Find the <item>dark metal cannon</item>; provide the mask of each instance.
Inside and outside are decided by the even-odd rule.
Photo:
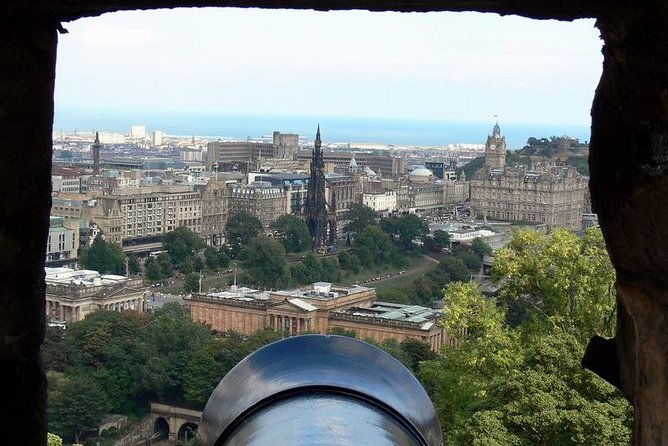
[[[224,377],[213,392],[204,410],[196,444],[203,446],[251,445],[258,446],[372,445],[377,446],[394,445],[439,446],[443,444],[442,431],[434,408],[427,394],[415,377],[401,363],[385,352],[364,342],[341,336],[308,335],[290,338],[268,345],[245,358]]]

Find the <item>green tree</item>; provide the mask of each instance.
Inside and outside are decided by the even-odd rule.
[[[132,255],[127,257],[128,270],[130,275],[136,275],[140,273],[141,273],[141,267],[140,263],[138,259],[135,255]]]
[[[379,227],[374,225],[370,225],[355,238],[354,244],[356,255],[364,266],[379,265],[386,265],[388,264],[401,265],[403,260],[399,252],[388,235]]]
[[[258,218],[250,214],[243,212],[232,215],[228,220],[226,226],[226,234],[227,242],[231,249],[232,258],[237,258],[241,251],[242,247],[246,246],[249,242],[259,234],[262,229],[262,224]]]
[[[339,263],[340,267],[346,270],[348,270],[355,274],[359,272],[361,268],[361,264],[359,258],[355,254],[351,254],[347,251],[343,251],[338,255]]]
[[[169,303],[159,309],[141,334],[141,340],[150,346],[150,354],[151,360],[156,360],[158,364],[152,367],[148,365],[142,369],[154,373],[146,378],[146,384],[156,386],[152,388],[147,386],[147,390],[159,394],[162,400],[171,401],[178,401],[184,398],[184,377],[188,366],[192,361],[194,355],[199,349],[206,348],[212,344],[212,337],[209,328],[202,324],[193,322],[189,309],[177,303]]]
[[[425,237],[425,244],[430,251],[436,252],[440,252],[444,248],[449,247],[450,243],[450,236],[448,232],[441,230],[435,230],[431,237]]]
[[[159,254],[156,258],[157,261],[160,266],[161,274],[163,278],[167,278],[172,276],[172,259],[168,253],[164,252]]]
[[[424,240],[429,232],[429,228],[427,222],[414,214],[410,214],[404,216],[381,219],[380,224],[381,228],[389,235],[398,240],[404,251],[411,251],[415,250],[415,240]]]
[[[200,277],[199,273],[189,273],[186,277],[183,286],[183,290],[186,294],[200,291],[199,290],[199,285]]]
[[[437,267],[437,269],[447,275],[444,284],[451,281],[468,282],[470,279],[470,274],[466,265],[461,258],[449,256],[440,261]]]
[[[336,257],[329,257],[321,259],[322,280],[333,283],[341,281],[341,275],[338,262]]]
[[[213,247],[209,246],[204,249],[204,255],[206,262],[207,267],[212,270],[216,270],[220,268],[224,268],[228,267],[229,263],[229,258],[226,253],[224,249],[217,250]]]
[[[59,327],[53,327],[47,326],[46,329],[44,342],[42,346],[42,356],[45,368],[48,370],[58,371],[62,372],[70,361],[70,359],[73,353],[66,339],[66,334],[65,330]]]
[[[184,398],[200,407],[204,407],[215,387],[218,383],[222,376],[218,370],[218,366],[211,348],[199,348],[193,355],[185,367],[183,379],[183,384]]]
[[[345,227],[345,230],[355,233],[361,233],[367,226],[376,224],[376,212],[369,207],[359,203],[351,203],[347,214],[347,218],[349,221]]]
[[[463,444],[491,444],[490,433],[503,440],[503,444],[545,444],[602,445],[627,445],[631,443],[632,421],[632,410],[630,404],[611,386],[580,366],[579,361],[582,351],[577,340],[569,335],[562,334],[557,336],[542,336],[526,348],[520,367],[513,369],[504,380],[495,379],[490,387],[486,400],[481,402],[479,408],[457,434]]]
[[[204,269],[204,261],[199,257],[195,257],[193,261],[193,265],[194,271],[199,272],[203,271]]]
[[[481,259],[486,255],[491,255],[492,251],[491,247],[481,238],[477,236],[471,243],[470,249]]]
[[[286,252],[300,252],[311,248],[312,241],[309,232],[308,228],[304,221],[295,215],[285,214],[277,219],[271,226],[273,228],[281,232],[282,236],[279,241],[284,245]]]
[[[547,316],[541,304],[527,307],[527,320],[516,329],[507,324],[505,311],[495,300],[481,296],[474,284],[453,282],[445,287],[443,324],[452,342],[445,346],[444,356],[420,362],[420,377],[437,405],[448,444],[500,445],[567,444],[586,445],[629,444],[632,420],[631,407],[615,389],[579,365],[583,353],[584,339],[580,330],[589,330],[586,324],[562,329],[562,325],[552,323],[550,319],[573,322],[569,306],[549,307],[555,314]],[[545,236],[528,232],[513,237],[508,250],[501,257],[513,267],[506,271],[513,275],[502,289],[502,293],[535,288],[523,288],[512,282],[522,276],[533,287],[540,289],[542,278],[539,264],[531,263],[517,252],[531,249],[531,255],[557,263],[552,274],[563,274],[566,262],[576,264],[582,256],[593,262],[590,268],[597,271],[598,257],[591,250],[600,248],[596,233],[586,235],[581,241],[573,240],[564,234]],[[587,297],[575,293],[576,304],[588,306]],[[535,268],[533,277],[521,269]],[[585,275],[581,278],[587,285],[591,279]],[[575,276],[565,275],[569,280],[578,280]],[[578,242],[588,247],[576,249]],[[564,291],[574,289],[571,283]]]
[[[168,251],[171,261],[175,264],[179,266],[179,268],[185,272],[189,269],[187,265],[193,262],[199,251],[205,247],[204,241],[190,229],[184,226],[181,226],[170,232],[166,233],[163,237],[163,248]]]
[[[47,446],[63,446],[63,443],[62,438],[55,434],[49,432],[47,435]]]
[[[149,257],[145,263],[145,275],[148,280],[153,283],[159,282],[164,278],[162,269],[157,259],[153,258],[154,257]]]
[[[462,261],[465,265],[469,272],[474,274],[478,274],[482,266],[482,262],[481,258],[477,256],[474,252],[466,249],[462,249],[456,253],[456,257]]]
[[[140,367],[151,358],[152,354],[141,341],[142,333],[148,322],[147,317],[135,312],[121,312],[99,311],[89,315],[83,320],[68,326],[66,338],[72,352],[70,365],[66,370],[67,374],[84,372],[100,386],[106,395],[111,410],[117,413],[128,413],[145,403],[139,396]]]
[[[431,350],[428,343],[414,339],[408,338],[400,343],[400,347],[406,366],[416,375],[419,371],[419,366],[422,361],[432,360],[436,358],[436,354]]]
[[[84,429],[97,426],[103,416],[107,414],[108,406],[105,393],[93,379],[82,375],[70,375],[49,390],[49,402],[48,409],[49,429],[67,440],[78,442],[81,434]]]
[[[240,255],[241,263],[243,267],[250,276],[253,283],[262,286],[276,288],[280,288],[289,283],[289,276],[286,264],[285,251],[282,244],[274,239],[266,237],[256,237],[249,242],[243,249]]]
[[[530,229],[517,231],[505,247],[497,251],[493,272],[494,278],[506,277],[506,283],[501,290],[501,298],[516,303],[530,315],[534,323],[541,324],[545,329],[565,331],[573,334],[584,343],[595,334],[610,337],[614,334],[614,324],[616,307],[615,272],[610,262],[601,231],[597,228],[590,228],[581,239],[567,230],[555,229],[549,236]]]
[[[306,281],[301,283],[311,283],[321,281],[323,272],[321,263],[315,257],[312,253],[308,253],[301,262],[304,267],[305,277]]]
[[[86,247],[82,250],[80,259],[82,266],[86,269],[97,271],[101,273],[121,274],[125,274],[125,255],[122,250],[117,244],[105,241],[103,235],[99,234],[90,246]]]

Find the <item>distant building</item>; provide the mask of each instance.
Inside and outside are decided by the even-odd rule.
[[[132,125],[130,134],[131,138],[138,139],[145,139],[146,137],[146,127],[143,125]]]
[[[60,175],[52,175],[52,191],[57,192],[73,194],[80,194],[82,191],[82,177],[64,177]]]
[[[337,167],[345,168],[349,168],[352,159],[355,158],[355,168],[362,169],[367,168],[384,176],[393,177],[406,173],[406,164],[405,160],[399,157],[386,154],[375,154],[358,152],[342,151],[323,151],[323,163],[332,164]],[[301,150],[298,155],[298,160],[310,160],[311,156],[311,152],[306,150]]]
[[[197,233],[202,231],[202,198],[200,192],[191,190],[189,186],[156,186],[121,189],[116,190],[113,195],[100,196],[88,201],[85,216],[96,223],[110,241],[120,244],[125,251],[145,250],[160,247],[162,235],[182,225]]]
[[[469,200],[470,192],[470,185],[465,178],[465,174],[462,172],[460,179],[452,179],[444,180],[443,191],[443,205],[461,204]]]
[[[425,167],[432,172],[437,179],[446,180],[456,180],[456,173],[454,169],[450,168],[450,163],[446,163],[442,161],[425,161]]]
[[[268,182],[260,181],[256,181],[247,185],[233,184],[228,187],[229,216],[243,212],[254,216],[259,219],[264,227],[267,227],[281,216],[286,214],[287,200],[285,191],[281,188],[275,186]]]
[[[225,227],[227,222],[229,209],[228,200],[227,184],[225,180],[211,179],[202,190],[201,194],[202,208],[201,235],[207,245],[214,246],[221,246],[225,240]]]
[[[165,158],[142,158],[120,157],[112,158],[105,159],[102,163],[102,165],[105,169],[122,171],[127,170],[164,170],[174,165],[173,160]]]
[[[82,320],[86,315],[102,309],[113,311],[130,310],[140,312],[144,312],[144,290],[141,277],[133,278],[115,275],[104,275],[95,271],[85,270],[74,270],[67,268],[45,268],[46,274],[46,315],[48,319],[72,323]]]
[[[164,134],[163,132],[159,130],[154,130],[153,135],[152,142],[153,146],[161,146],[163,143],[163,138]]]
[[[274,131],[273,135],[274,157],[284,159],[288,159],[290,160],[295,159],[299,149],[299,134],[283,134],[278,131]]]
[[[50,266],[74,265],[77,261],[79,244],[79,232],[76,219],[71,221],[75,223],[74,227],[65,227],[65,217],[52,217],[50,219],[49,231],[47,243],[46,264]]]
[[[258,329],[270,328],[293,335],[308,332],[326,333],[335,328],[354,331],[359,339],[370,338],[379,343],[389,339],[395,339],[400,342],[406,339],[415,339],[428,343],[433,351],[438,351],[449,342],[447,335],[439,323],[442,316],[442,310],[434,310],[415,305],[411,306],[375,301],[376,294],[374,289],[358,286],[348,287],[336,286],[326,282],[315,282],[312,287],[289,290],[263,292],[247,288],[234,288],[220,293],[196,294],[184,298],[194,320],[209,325],[211,329],[223,332],[233,330],[248,336]]]
[[[362,204],[371,208],[379,214],[386,216],[397,210],[397,193],[393,189],[388,191],[384,191],[364,193],[362,196]]]
[[[305,208],[308,190],[309,175],[297,173],[279,172],[257,172],[255,173],[249,173],[249,181],[261,181],[270,183],[274,186],[282,188],[286,194],[286,213],[295,215],[299,215],[303,213]]]
[[[214,171],[213,167],[220,163],[249,162],[255,162],[261,159],[275,158],[278,148],[272,143],[264,143],[247,141],[233,142],[216,141],[207,143],[207,168]]]
[[[485,165],[475,175],[471,182],[471,208],[478,218],[506,221],[516,221],[534,224],[545,224],[547,228],[561,227],[577,231],[582,228],[582,217],[585,204],[585,194],[588,189],[588,179],[579,174],[574,167],[549,165],[523,166],[505,167],[506,144],[497,123],[487,140],[485,155]]]
[[[201,162],[203,159],[203,152],[196,148],[183,148],[180,153],[180,157],[181,161],[188,162],[196,162],[194,161]]]
[[[325,175],[326,191],[325,197],[328,203],[336,202],[336,208],[335,210],[337,215],[346,214],[351,204],[360,202],[361,185],[355,173],[349,174],[330,173]]]

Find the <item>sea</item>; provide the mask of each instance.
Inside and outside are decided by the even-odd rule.
[[[159,129],[169,136],[192,136],[205,139],[236,139],[259,138],[272,134],[276,129],[282,133],[296,133],[310,140],[315,136],[316,128],[320,125],[323,142],[327,144],[340,143],[358,143],[401,146],[440,147],[452,144],[484,144],[487,136],[491,132],[495,121],[473,122],[448,120],[323,116],[310,116],[255,114],[141,110],[112,110],[81,108],[55,107],[54,132],[75,132],[106,131],[128,134],[132,125],[144,125],[149,133]],[[571,136],[583,142],[588,142],[590,137],[590,125],[574,125],[514,123],[500,121],[501,132],[506,138],[508,149],[518,149],[523,147],[529,137]]]

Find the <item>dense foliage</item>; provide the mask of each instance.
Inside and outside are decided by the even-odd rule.
[[[381,219],[380,226],[390,237],[399,242],[399,245],[404,252],[416,251],[416,242],[422,242],[429,233],[429,228],[427,222],[415,214],[410,214],[399,217],[392,217]]]
[[[549,236],[529,230],[518,231],[506,247],[496,253],[495,275],[505,281],[500,291],[502,302],[513,303],[517,316],[511,321],[504,306],[495,299],[482,296],[473,283],[450,282],[445,288],[444,325],[453,341],[437,359],[420,363],[420,377],[437,405],[448,444],[463,445],[629,445],[631,440],[632,408],[619,392],[579,364],[588,337],[592,334],[608,335],[613,328],[611,322],[615,304],[613,290],[614,276],[599,229],[590,229],[581,239],[566,231],[556,230]]]
[[[101,311],[89,315],[82,321],[73,324],[65,330],[49,327],[43,350],[49,381],[49,429],[69,442],[76,440],[83,427],[94,427],[106,413],[141,414],[149,401],[158,401],[201,409],[219,380],[241,359],[256,349],[281,337],[280,333],[261,331],[247,338],[233,332],[215,337],[206,326],[193,322],[187,309],[177,304],[167,304],[152,317],[130,312],[121,313]]]
[[[125,275],[125,255],[120,246],[114,243],[105,241],[104,236],[100,233],[94,240],[92,244],[84,248],[81,253],[80,261],[83,268],[97,271],[103,274],[114,274]]]
[[[280,288],[290,284],[290,279],[285,256],[285,250],[282,244],[273,238],[265,237],[257,237],[252,239],[242,250],[239,257],[241,261],[241,264],[250,277],[253,284],[273,288]]]
[[[232,258],[237,258],[243,247],[247,245],[250,241],[250,240],[258,235],[262,229],[262,224],[258,218],[245,212],[241,212],[233,215],[229,218],[226,224],[226,236],[228,245],[230,246]]]
[[[196,263],[201,261],[198,256],[200,251],[205,247],[204,241],[190,229],[184,226],[181,226],[172,231],[165,234],[163,238],[163,247],[168,253],[172,263],[180,270],[186,274],[201,270],[201,265]]]
[[[271,226],[274,229],[278,230],[281,236],[280,241],[284,245],[286,252],[300,252],[311,248],[312,242],[307,225],[306,225],[302,219],[294,215],[286,214],[277,219]]]
[[[345,230],[355,233],[360,233],[368,226],[376,223],[376,212],[370,207],[357,203],[352,203],[349,208],[347,216],[348,222],[345,227]]]

